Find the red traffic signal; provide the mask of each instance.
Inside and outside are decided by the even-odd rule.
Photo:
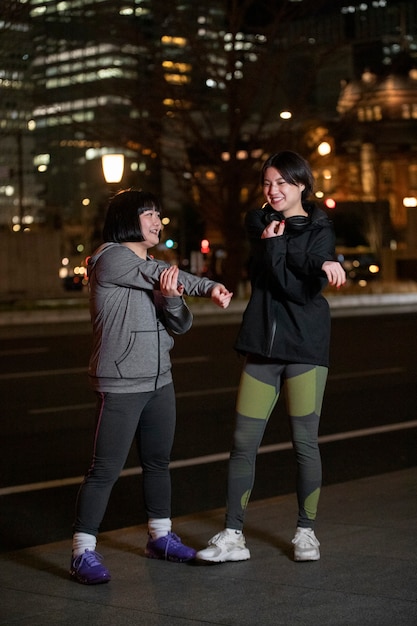
[[[208,254],[210,251],[210,243],[207,239],[203,239],[202,241],[201,239],[200,250],[202,254]]]
[[[332,198],[327,198],[324,203],[325,205],[328,209],[335,209],[336,207],[336,201]]]

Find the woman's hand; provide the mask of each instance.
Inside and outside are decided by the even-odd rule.
[[[160,290],[162,294],[166,297],[170,297],[181,296],[184,291],[184,286],[178,283],[179,270],[178,266],[173,265],[168,268],[164,269],[161,273],[160,278]]]
[[[339,262],[333,261],[325,261],[322,266],[322,269],[325,273],[327,277],[329,284],[337,287],[341,287],[346,281],[346,275],[345,271]]]
[[[261,238],[262,239],[275,237],[283,235],[285,228],[285,220],[280,221],[274,220],[264,229],[262,233]]]
[[[212,289],[211,294],[211,299],[213,303],[220,307],[224,309],[228,307],[233,296],[233,293],[228,291],[224,285],[219,283]]]

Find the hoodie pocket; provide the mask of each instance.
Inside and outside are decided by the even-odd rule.
[[[123,353],[115,362],[117,370],[121,378],[149,378],[157,376],[159,371],[159,360],[158,337],[154,330],[149,332],[132,332],[130,338],[127,348]]]

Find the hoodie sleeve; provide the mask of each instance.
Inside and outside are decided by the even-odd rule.
[[[94,271],[97,282],[104,286],[113,285],[134,289],[159,290],[159,278],[163,269],[170,265],[160,260],[150,259],[142,259],[129,249],[121,245],[111,245],[92,257],[90,262],[89,275]],[[180,270],[179,275],[179,281],[184,287],[184,293],[191,296],[210,297],[211,292],[217,283],[206,278],[201,278]]]
[[[149,290],[153,290],[155,286],[159,283],[159,276],[163,268],[158,263],[140,258],[130,250],[122,245],[115,244],[99,250],[97,254],[93,255],[90,261],[89,268],[89,274],[94,274],[96,281],[103,286],[116,286]]]
[[[159,291],[154,293],[154,301],[158,317],[167,328],[176,334],[183,334],[191,328],[193,320],[193,315],[181,296],[169,297],[163,296]]]

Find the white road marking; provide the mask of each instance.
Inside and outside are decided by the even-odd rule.
[[[82,373],[87,374],[87,366],[78,367],[59,369],[37,370],[22,372],[13,372],[0,374],[0,380],[7,380],[42,377],[52,376],[54,377],[62,375],[75,374]],[[209,357],[203,356],[197,356],[193,357],[186,357],[174,359],[172,361],[172,365],[177,364],[182,365],[186,364],[201,363],[209,361]]]
[[[45,347],[40,347],[36,348],[24,348],[18,349],[0,350],[0,357],[8,356],[19,356],[36,354],[45,353],[49,352],[49,348]]]
[[[389,424],[368,428],[331,434],[319,437],[319,443],[327,443],[374,435],[384,433],[416,428],[417,426],[417,420],[411,420],[411,421]],[[34,491],[75,485],[79,485],[83,479],[83,475],[69,478],[6,487],[0,489],[0,496],[11,495],[19,493],[26,493]],[[175,469],[208,464],[228,460],[229,456],[229,452],[223,452],[209,455],[173,461],[170,465],[171,469]],[[291,449],[293,444],[289,441],[259,447],[259,454],[269,453]],[[141,466],[136,466],[122,471],[120,477],[125,477],[141,474]]]
[[[396,367],[384,368],[376,370],[370,370],[354,372],[343,374],[330,375],[328,380],[345,380],[375,376],[398,374],[405,372],[405,368]],[[95,403],[85,403],[83,404],[66,405],[34,409],[30,409],[27,413],[34,415],[63,412],[65,411],[88,410],[95,408]],[[231,393],[236,393],[237,389],[236,385],[231,387],[213,388],[185,391],[176,393],[177,399],[202,396],[207,395],[217,395]]]

